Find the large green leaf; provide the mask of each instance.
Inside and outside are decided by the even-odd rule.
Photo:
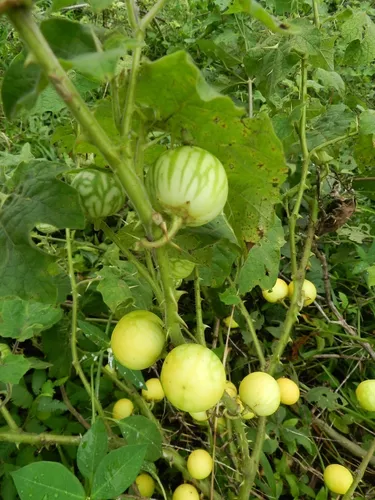
[[[375,25],[369,16],[363,11],[358,10],[351,15],[344,23],[341,28],[341,32],[344,43],[348,44],[345,54],[345,62],[349,65],[361,65],[370,64],[375,58]]]
[[[26,372],[30,369],[30,365],[26,357],[22,355],[9,354],[0,361],[0,382],[12,384],[18,384],[20,380]]]
[[[86,500],[86,495],[84,489],[79,481],[66,467],[59,463],[43,461],[33,463],[22,468],[16,471],[11,474],[15,483],[17,490],[21,500],[28,500],[32,498],[47,500]]]
[[[108,438],[105,426],[102,420],[98,419],[84,435],[78,449],[77,456],[77,464],[79,469],[83,476],[91,481],[96,470],[99,464],[106,455],[108,448]]]
[[[145,459],[153,462],[160,458],[162,453],[162,436],[156,424],[145,417],[140,415],[136,415],[125,418],[118,422],[122,434],[126,441],[130,445],[141,444],[147,446]]]
[[[152,63],[145,64],[141,71],[137,88],[137,100],[140,105],[153,108],[158,119],[157,126],[170,132],[176,139],[199,146],[216,155],[223,163],[227,171],[229,183],[229,197],[226,212],[230,223],[242,231],[242,237],[247,241],[257,242],[266,231],[272,219],[274,203],[279,202],[279,187],[284,180],[287,171],[281,144],[273,130],[271,122],[267,115],[262,114],[253,119],[247,118],[245,110],[234,105],[230,98],[219,94],[206,83],[197,67],[185,52],[177,52]]]
[[[68,282],[52,256],[39,250],[31,241],[30,232],[37,223],[44,223],[51,224],[59,228],[84,228],[84,220],[76,191],[65,183],[56,179],[57,175],[62,173],[67,167],[57,163],[45,161],[33,161],[19,166],[12,177],[12,191],[3,206],[0,215],[0,246],[2,250],[0,254],[0,296],[18,296],[24,299],[32,298],[37,301],[47,303],[55,303],[65,300],[65,295],[68,291]]]

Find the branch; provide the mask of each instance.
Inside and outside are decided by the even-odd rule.
[[[375,439],[374,439],[369,449],[363,459],[355,475],[354,480],[351,486],[347,492],[344,496],[342,500],[350,500],[355,490],[359,484],[363,477],[366,471],[368,465],[373,458],[374,460],[375,446]]]
[[[81,436],[72,436],[58,435],[46,433],[36,434],[32,433],[16,432],[8,431],[10,432],[0,432],[0,441],[18,443],[16,444],[24,443],[32,445],[45,445],[52,444],[69,445],[78,446],[82,440]]]
[[[67,394],[64,386],[62,385],[60,388],[61,393],[65,404],[70,412],[78,421],[82,426],[88,430],[91,426],[90,425],[79,412],[75,409],[71,403]]]

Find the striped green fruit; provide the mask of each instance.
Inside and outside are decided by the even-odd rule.
[[[146,179],[146,185],[153,204],[156,209],[174,216],[180,216],[187,226],[198,226],[208,223],[221,213],[226,203],[228,192],[228,183],[225,169],[219,160],[209,152],[197,147],[184,146],[163,153],[154,165],[149,169]]]
[[[94,169],[85,169],[77,175],[76,175],[71,185],[78,191],[82,207],[85,212],[90,218],[95,219],[106,217],[115,214],[121,209],[125,202],[125,196],[124,191],[120,183],[113,173],[105,171],[101,171]]]

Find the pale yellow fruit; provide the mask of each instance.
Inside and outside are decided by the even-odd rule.
[[[195,420],[201,422],[206,421],[210,418],[209,417],[206,411],[201,411],[203,412],[193,412],[189,413],[191,417]]]
[[[230,397],[235,398],[237,395],[237,389],[235,385],[231,382],[230,381],[226,381],[225,387],[225,391]]]
[[[308,280],[304,280],[301,293],[304,301],[303,305],[306,306],[312,304],[315,300],[317,295],[317,291],[315,286],[312,282]],[[292,298],[294,290],[294,283],[290,281],[288,288],[288,292],[289,298]]]
[[[152,497],[153,493],[154,493],[156,484],[154,480],[150,475],[146,473],[141,473],[143,474],[138,475],[135,481],[138,489],[142,497],[146,497],[147,498]]]
[[[271,289],[267,290],[262,290],[262,294],[265,300],[271,303],[275,303],[280,301],[284,299],[288,296],[288,287],[287,283],[283,280],[279,278],[278,277],[275,284]]]
[[[245,410],[243,403],[239,397],[237,397],[236,400],[237,403],[240,407],[241,418],[242,418],[245,420],[249,420],[255,417],[255,415],[253,412]]]
[[[345,467],[341,465],[337,464],[332,464],[327,466],[324,472],[324,481],[328,489],[334,493],[343,495],[348,491],[353,481],[353,477],[350,471]]]
[[[227,316],[223,321],[226,326],[226,327],[234,329],[239,327],[239,325],[231,316]]]
[[[191,476],[195,479],[201,480],[207,478],[211,474],[213,467],[213,461],[211,456],[206,450],[202,449],[197,449],[192,452],[189,456],[187,462],[187,468]]]
[[[126,398],[125,398],[118,400],[115,404],[113,408],[113,418],[116,420],[121,420],[128,417],[129,416],[133,413],[134,407],[132,401]]]
[[[173,494],[172,500],[200,500],[200,497],[198,491],[193,485],[185,483],[177,487]]]
[[[287,405],[291,405],[295,404],[298,400],[300,396],[300,391],[298,386],[293,380],[283,377],[276,380],[279,386],[280,392],[280,397],[281,403]]]
[[[162,400],[165,396],[160,380],[157,378],[151,378],[145,382],[147,389],[142,389],[142,396],[148,401],[153,401],[158,402]]]
[[[371,379],[363,381],[359,384],[356,390],[356,396],[361,407],[368,411],[375,411],[375,380]]]
[[[269,416],[276,412],[280,404],[280,391],[279,386],[275,379],[267,373],[261,372],[253,372],[246,376],[242,381],[239,388],[239,395],[243,403],[244,403],[249,407],[251,411],[260,416]]]

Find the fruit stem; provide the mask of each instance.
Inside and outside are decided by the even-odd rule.
[[[354,492],[359,484],[365,473],[368,465],[375,453],[375,438],[371,444],[368,450],[356,472],[353,483],[347,492],[344,496],[342,500],[350,500]]]
[[[195,266],[194,273],[194,281],[195,299],[196,321],[196,341],[206,347],[205,336],[205,331],[204,333],[205,328],[203,323],[202,314],[201,298],[200,283],[200,278],[198,268],[199,267]]]
[[[160,239],[151,241],[147,240],[141,240],[140,244],[146,248],[159,248],[170,243],[174,236],[175,236],[182,226],[183,222],[182,218],[178,217],[173,217],[171,228],[169,230],[165,230],[164,235]]]

